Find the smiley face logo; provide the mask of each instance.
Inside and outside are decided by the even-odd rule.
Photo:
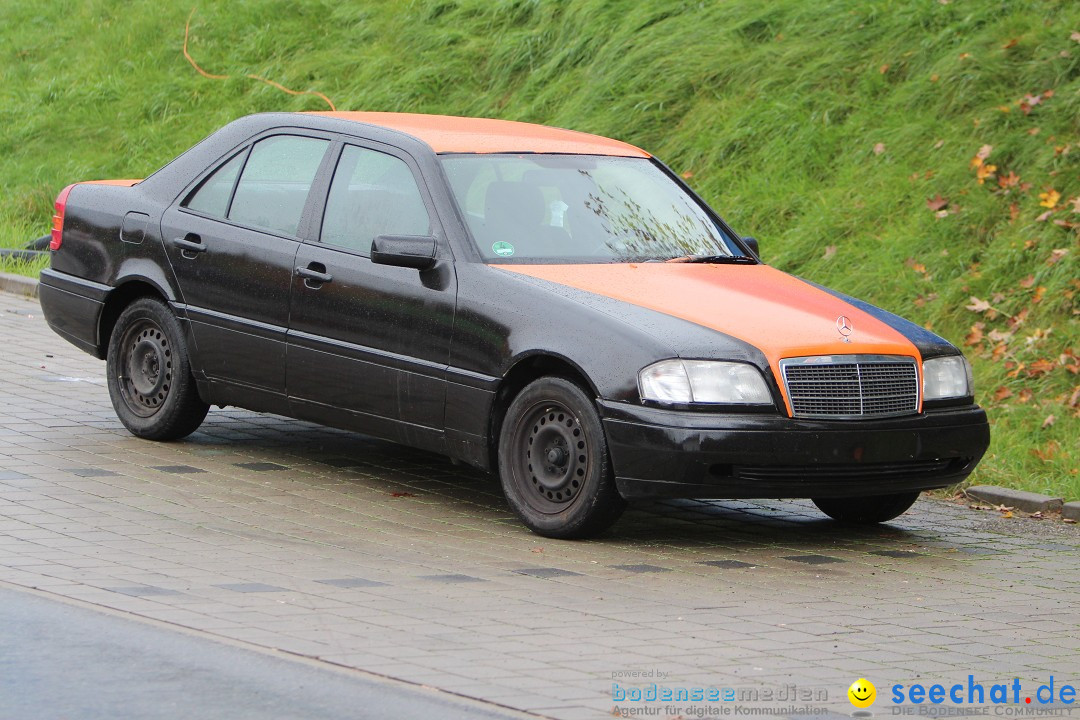
[[[848,697],[853,706],[857,708],[866,708],[872,705],[876,699],[876,689],[874,685],[864,678],[861,678],[852,683],[848,690]]]

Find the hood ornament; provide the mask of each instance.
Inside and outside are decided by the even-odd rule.
[[[841,337],[842,342],[849,343],[851,342],[850,337],[853,331],[853,325],[849,318],[841,314],[836,321],[836,327]]]

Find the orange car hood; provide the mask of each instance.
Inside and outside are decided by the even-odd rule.
[[[503,270],[557,283],[674,316],[741,339],[760,349],[768,359],[776,377],[780,379],[779,362],[782,358],[838,354],[881,354],[911,356],[921,363],[921,356],[915,345],[898,331],[864,311],[812,285],[766,265],[731,265],[675,263],[639,263],[631,264],[535,265],[496,265]],[[853,328],[847,343],[837,329],[838,317],[845,316]]]

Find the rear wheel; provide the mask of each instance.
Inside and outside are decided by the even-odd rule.
[[[836,520],[852,524],[874,524],[892,520],[907,511],[919,497],[919,492],[913,492],[876,496],[836,498],[814,498],[813,502],[822,512]]]
[[[586,537],[603,531],[618,519],[626,505],[616,488],[602,425],[592,401],[574,382],[561,378],[542,378],[525,387],[509,406],[500,433],[498,452],[499,469],[503,490],[513,510],[533,532],[548,537],[568,539]]]
[[[174,315],[164,303],[154,298],[140,298],[132,303],[120,314],[111,336],[107,358],[108,386],[112,403],[119,419],[130,432],[139,437],[155,440],[175,440],[186,436],[198,429],[210,407],[200,400],[190,369],[186,345],[182,330]]]

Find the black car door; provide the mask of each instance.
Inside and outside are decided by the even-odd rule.
[[[285,409],[285,360],[290,291],[302,223],[310,216],[309,199],[311,187],[331,143],[327,138],[279,133],[257,138],[221,163],[162,215],[162,236],[179,286],[194,343],[193,370],[215,383],[215,401],[235,402],[259,409]]]
[[[400,150],[374,143],[362,145],[346,143],[339,149],[323,212],[312,231],[312,239],[298,250],[292,295],[286,382],[293,415],[354,429],[424,447],[436,446],[443,430],[446,390],[445,383],[456,298],[456,280],[448,249],[441,237],[438,241],[440,260],[434,269],[424,271],[374,264],[369,257],[372,238],[381,235],[442,235],[429,195],[414,161]]]

